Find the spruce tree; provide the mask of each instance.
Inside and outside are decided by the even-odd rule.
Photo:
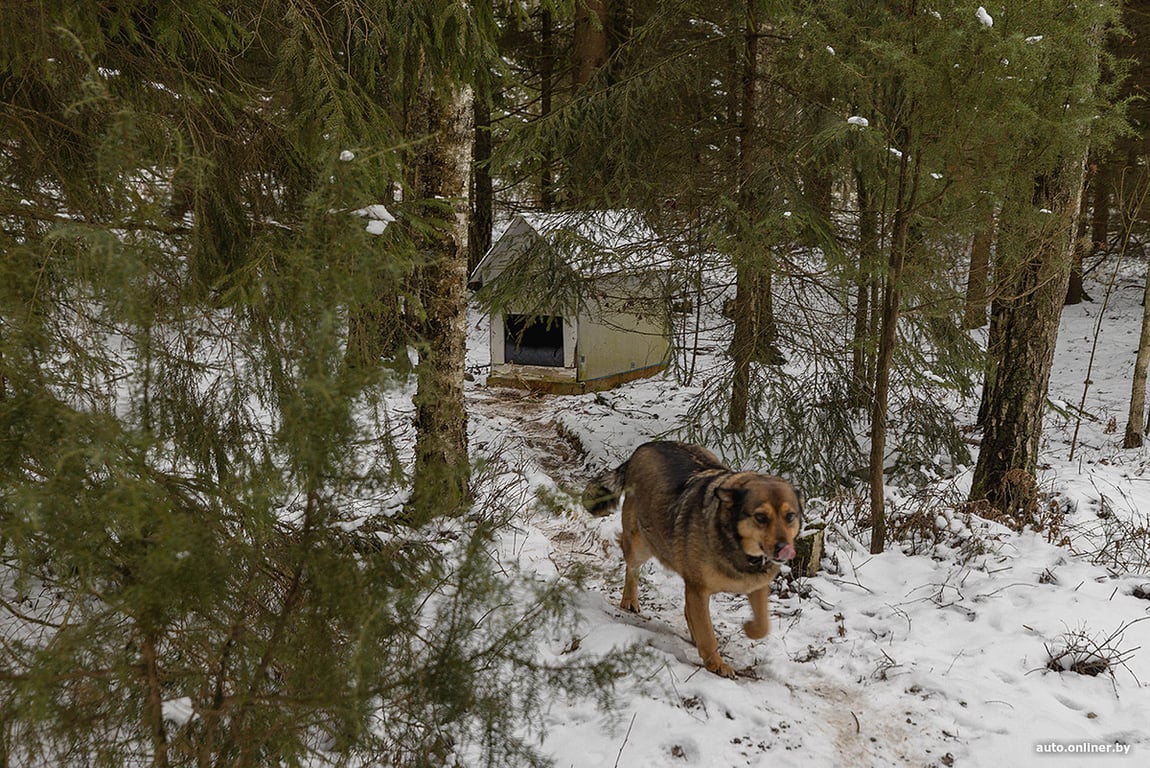
[[[1056,16],[1040,2],[1025,7],[1031,14],[1004,23],[1004,34],[1021,36],[1043,22],[1042,56],[1023,60],[1023,102],[1046,129],[1016,139],[1014,161],[1021,172],[1004,191],[996,267],[997,294],[992,311],[991,359],[984,397],[984,433],[969,498],[986,501],[1010,515],[1016,512],[1015,503],[1033,503],[1033,482],[1017,490],[1004,486],[1010,472],[1017,469],[1034,479],[1048,387],[1060,315],[1077,249],[1075,237],[1090,145],[1106,142],[1113,121],[1105,119],[1112,90],[1101,78],[1105,27],[1115,21],[1115,5],[1107,3],[1064,9]]]
[[[435,95],[461,93],[475,64],[458,61],[458,36],[479,30],[459,3],[340,3],[269,10],[265,4],[195,2],[118,5],[44,3],[37,14],[0,6],[0,614],[0,755],[7,764],[34,766],[389,764],[541,764],[528,733],[547,690],[593,691],[608,669],[592,661],[547,666],[535,663],[536,635],[569,617],[562,590],[496,571],[494,535],[510,510],[488,506],[469,519],[415,529],[402,522],[398,502],[409,488],[386,369],[349,353],[356,318],[384,315],[383,288],[413,299],[413,276],[435,268],[437,235],[452,231],[461,197],[446,205],[405,195],[388,225],[375,208],[404,177],[403,99],[436,66]]]

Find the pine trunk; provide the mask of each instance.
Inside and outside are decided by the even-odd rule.
[[[1142,447],[1145,427],[1147,371],[1150,366],[1150,268],[1148,268],[1145,280],[1140,340],[1135,365],[1128,418],[1123,444],[1124,448]]]
[[[1105,252],[1109,247],[1109,242],[1111,203],[1113,186],[1112,179],[1114,172],[1114,166],[1119,162],[1116,156],[1102,163],[1094,176],[1092,186],[1091,253]]]
[[[986,323],[991,246],[993,238],[994,223],[992,214],[984,227],[977,232],[972,239],[970,262],[966,291],[965,312],[963,327],[967,329],[982,328]]]
[[[855,173],[858,205],[859,265],[856,287],[852,355],[851,404],[861,409],[869,404],[873,395],[873,382],[872,377],[874,352],[872,319],[877,313],[877,303],[870,300],[872,287],[877,269],[879,240],[878,231],[878,217],[873,196],[863,174],[857,169]]]
[[[886,527],[885,514],[885,452],[887,432],[890,374],[897,337],[898,310],[901,299],[901,291],[898,284],[901,268],[901,257],[895,258],[892,253],[891,272],[884,286],[882,312],[882,326],[876,362],[876,373],[871,418],[871,442],[869,458],[869,475],[872,531],[870,551],[875,554],[883,552],[885,544]]]
[[[1091,299],[1084,291],[1084,283],[1083,258],[1090,249],[1086,244],[1089,207],[1089,200],[1087,189],[1089,182],[1084,179],[1082,192],[1079,197],[1079,210],[1073,244],[1074,257],[1072,263],[1064,305],[1075,305]]]
[[[986,500],[1000,510],[1010,494],[1003,484],[1007,473],[1018,469],[1032,477],[1036,469],[1044,412],[1061,310],[1066,294],[1075,248],[1074,240],[1084,177],[1085,157],[1081,155],[1063,161],[1052,175],[1037,180],[1033,206],[1053,212],[1038,219],[1048,223],[1041,228],[1023,228],[1004,240],[1013,253],[1003,255],[998,264],[1007,273],[1000,282],[993,312],[997,333],[992,390],[985,399],[984,432],[969,499]],[[1003,222],[1034,220],[1034,215],[1019,206],[1012,216],[1003,216]]]
[[[491,86],[481,80],[481,85],[477,87],[474,99],[474,127],[471,208],[472,213],[469,236],[469,273],[474,269],[490,247],[492,242],[494,196],[490,164],[492,159]]]
[[[540,89],[540,117],[545,119],[551,114],[554,85],[554,63],[555,59],[553,25],[553,18],[550,10],[544,9],[541,12]],[[553,173],[554,157],[549,143],[543,150],[540,178],[540,206],[543,211],[552,211],[555,206]]]
[[[415,463],[409,513],[415,523],[425,522],[438,515],[460,512],[468,499],[470,470],[464,393],[466,313],[468,180],[471,160],[472,108],[470,89],[458,87],[445,98],[424,91],[420,105],[427,141],[421,143],[414,161],[413,188],[416,200],[423,201],[421,214],[429,219],[444,218],[443,200],[452,206],[446,227],[425,241],[425,262],[419,280],[421,307],[419,361],[417,369]]]
[[[733,317],[735,328],[730,350],[734,366],[727,430],[741,434],[745,429],[748,411],[751,363],[756,362],[775,364],[783,359],[777,347],[777,331],[773,314],[770,252],[760,249],[752,222],[757,218],[756,202],[751,177],[755,151],[759,66],[758,36],[760,31],[752,9],[748,4],[742,68],[737,160],[738,195],[735,226],[737,283]]]
[[[728,415],[727,432],[740,434],[745,431],[749,406],[750,374],[754,341],[754,310],[752,306],[755,288],[745,269],[738,272],[736,283],[736,294],[734,304],[734,333],[730,348],[733,365],[732,389]]]
[[[158,658],[156,636],[150,631],[144,631],[140,637],[141,667],[144,674],[144,684],[147,694],[144,710],[144,728],[148,732],[152,748],[152,768],[166,768],[169,764],[168,748],[163,711],[163,691]]]
[[[980,400],[979,410],[976,419],[976,426],[985,427],[986,420],[994,393],[997,369],[997,365],[1002,356],[1003,328],[1004,317],[1001,312],[995,311],[996,301],[992,306],[988,332],[987,350],[984,365],[983,385]],[[1000,288],[996,286],[996,294]]]
[[[869,459],[872,535],[870,545],[871,553],[878,554],[884,550],[886,533],[884,480],[890,380],[897,339],[897,326],[902,295],[902,273],[910,243],[910,211],[916,206],[917,188],[906,154],[900,161],[896,209],[894,215],[888,270],[883,283],[880,330],[877,357],[875,363],[874,390],[871,415],[871,443]],[[911,145],[908,140],[903,142],[904,147]]]
[[[573,74],[575,86],[580,87],[589,82],[597,70],[607,61],[608,45],[606,29],[606,0],[577,0],[573,40],[574,70]]]

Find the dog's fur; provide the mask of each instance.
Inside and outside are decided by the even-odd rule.
[[[754,617],[743,625],[747,635],[754,640],[766,636],[769,630],[768,606],[770,583],[779,572],[780,563],[795,557],[794,540],[801,526],[801,497],[792,485],[781,478],[753,472],[734,472],[722,464],[712,453],[700,447],[677,442],[659,441],[641,445],[626,462],[594,479],[584,491],[583,504],[593,516],[608,516],[622,496],[622,532],[619,538],[626,564],[625,582],[620,608],[639,613],[639,568],[652,556],[682,576],[685,584],[685,614],[690,634],[707,669],[725,677],[735,677],[733,669],[721,658],[710,614],[710,597],[717,592],[747,593]]]

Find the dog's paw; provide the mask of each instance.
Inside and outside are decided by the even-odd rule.
[[[769,632],[770,627],[769,622],[760,622],[752,620],[744,623],[744,630],[747,637],[753,640],[757,640],[766,637]]]
[[[637,599],[628,599],[624,598],[620,603],[619,607],[623,610],[636,614],[640,613],[640,607]]]
[[[730,679],[736,679],[737,675],[734,669],[722,659],[707,663],[706,668],[710,671],[722,677]]]

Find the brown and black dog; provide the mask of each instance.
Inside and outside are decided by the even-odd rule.
[[[706,449],[677,442],[659,441],[642,444],[625,463],[593,480],[584,491],[583,504],[593,516],[608,516],[622,496],[622,532],[619,537],[626,564],[625,582],[620,607],[638,613],[639,567],[652,556],[682,576],[685,584],[685,614],[690,634],[707,669],[725,677],[735,677],[734,671],[721,657],[710,614],[710,598],[715,592],[747,593],[754,617],[743,628],[752,640],[766,636],[769,630],[768,606],[770,583],[779,572],[780,564],[795,557],[794,540],[801,526],[801,497],[790,483],[776,476],[730,470]]]

